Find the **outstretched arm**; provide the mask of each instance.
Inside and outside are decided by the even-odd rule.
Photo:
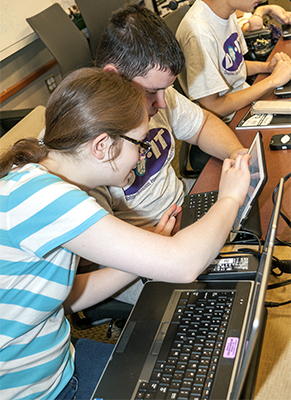
[[[224,244],[238,211],[244,200],[249,186],[250,176],[248,166],[249,155],[237,157],[235,161],[231,160],[225,160],[223,165],[221,178],[219,199],[202,219],[172,236],[158,235],[133,226],[118,219],[111,215],[107,215],[84,232],[65,244],[65,248],[93,262],[111,267],[102,270],[93,272],[87,276],[81,275],[76,278],[74,289],[65,304],[67,311],[74,312],[94,304],[108,297],[123,287],[137,276],[144,276],[149,278],[171,282],[192,282],[216,256]]]

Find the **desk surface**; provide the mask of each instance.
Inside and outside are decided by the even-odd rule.
[[[255,400],[291,400],[291,304],[268,309],[268,314],[255,390]],[[272,135],[280,133],[290,133],[291,128],[283,128],[277,129],[265,128],[261,130],[263,138],[268,174],[268,180],[259,198],[260,214],[263,240],[265,237],[273,206],[272,201],[272,194],[275,187],[279,182],[280,178],[291,172],[291,150],[271,151],[269,147],[269,142]],[[222,161],[211,158],[198,179],[191,192],[195,193],[218,189]],[[258,129],[235,130],[235,128],[249,107],[245,108],[237,112],[230,126],[244,146],[249,146]],[[291,285],[267,291],[266,300],[279,303],[291,300]],[[290,195],[291,191],[291,178],[285,184],[281,211],[290,219],[291,209]],[[281,217],[276,235],[282,240],[290,241],[290,229]],[[291,248],[276,246],[274,255],[281,259],[291,259]],[[274,51],[283,51],[291,56],[291,41],[284,41],[280,39],[277,44]],[[270,276],[269,284],[290,279],[290,275],[284,274],[279,277]],[[263,99],[275,99],[274,93],[268,93]],[[260,76],[256,79],[261,79],[265,76]]]

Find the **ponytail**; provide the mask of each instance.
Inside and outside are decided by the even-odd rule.
[[[21,167],[29,163],[38,163],[46,157],[48,153],[42,140],[38,141],[37,139],[33,138],[29,138],[25,139],[22,139],[16,142],[11,149],[1,156],[0,161],[0,178],[5,177],[14,166]]]
[[[52,94],[46,107],[45,132],[43,139],[39,140],[31,138],[19,140],[7,153],[0,157],[0,178],[5,177],[13,166],[22,167],[29,163],[38,163],[48,156],[49,151],[54,151],[74,157],[78,157],[81,146],[90,142],[104,132],[113,140],[112,151],[114,147],[112,160],[118,156],[121,150],[121,136],[138,127],[143,123],[146,117],[146,107],[145,92],[137,85],[123,78],[118,74],[107,72],[97,68],[83,68],[73,72],[63,80]]]

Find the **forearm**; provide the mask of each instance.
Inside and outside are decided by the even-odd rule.
[[[242,145],[233,132],[222,120],[213,114],[203,109],[204,117],[204,121],[202,126],[198,134],[193,137],[191,143],[199,146],[204,152],[222,160],[226,158],[231,158],[233,154],[242,149],[243,147]]]
[[[137,276],[119,270],[108,268],[103,268],[89,273],[81,274],[77,274],[74,281],[73,287],[68,297],[64,303],[65,312],[68,314],[83,310],[102,301],[111,296],[134,280]]]
[[[291,15],[290,11],[288,12],[282,7],[278,5],[271,4],[267,4],[267,5],[257,7],[257,8],[254,13],[254,15],[259,15],[262,19],[264,15],[269,15],[281,24],[285,23],[286,24],[290,24],[291,22]]]
[[[221,96],[215,95],[204,98],[199,100],[201,106],[209,110],[215,110],[215,114],[221,118],[231,114],[249,105],[254,101],[258,99],[270,90],[275,88],[274,81],[270,76],[261,81],[256,83],[249,87],[242,90]]]
[[[246,67],[247,71],[247,76],[252,76],[261,73],[267,73],[271,72],[268,70],[268,63],[266,62],[255,61],[251,61],[245,60]]]
[[[187,265],[191,265],[191,258],[195,253],[195,270],[189,270],[189,274],[192,274],[192,279],[197,277],[217,256],[224,245],[232,226],[238,211],[239,205],[235,203],[233,199],[229,198],[224,198],[220,201],[217,201],[211,208],[205,216],[193,225],[180,231],[174,236],[175,241],[175,247],[185,246],[186,250],[183,254],[184,259],[180,259],[180,264]],[[195,235],[193,235],[194,229],[197,230]],[[188,251],[191,247],[191,252]]]
[[[77,275],[71,292],[64,304],[66,313],[72,313],[84,309],[109,297],[136,278],[136,274],[152,279],[165,281],[186,283],[194,280],[216,256],[225,242],[239,208],[239,204],[231,198],[223,198],[215,203],[206,215],[196,223],[180,231],[173,237],[157,235],[124,223],[109,215],[98,222],[100,226],[110,220],[118,227],[113,236],[120,238],[110,245],[112,251],[108,251],[108,248],[101,247],[101,242],[107,242],[112,235],[104,232],[101,239],[95,235],[96,230],[94,226],[81,235],[66,244],[66,248],[78,247],[78,253],[84,257],[100,264],[118,268],[120,270],[114,270],[109,267],[86,274]],[[95,247],[91,246],[89,230],[93,233]],[[121,229],[122,236],[116,233]],[[82,235],[84,240],[79,241]],[[127,250],[130,242],[130,251]]]

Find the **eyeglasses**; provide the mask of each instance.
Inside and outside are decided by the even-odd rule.
[[[148,141],[141,141],[131,138],[127,136],[121,135],[119,135],[119,136],[128,141],[138,146],[139,146],[139,153],[141,156],[145,156],[151,149],[151,143]]]

